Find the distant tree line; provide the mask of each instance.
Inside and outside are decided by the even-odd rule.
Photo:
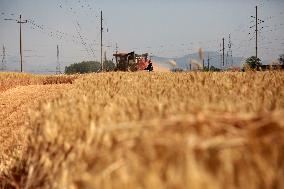
[[[257,58],[255,57],[257,56],[252,56],[246,59],[245,65],[244,66],[244,70],[250,69],[251,70],[262,70],[279,69],[284,69],[284,54],[281,54],[279,57],[278,61],[280,61],[277,64],[273,65],[264,65],[261,63],[261,59]]]
[[[65,67],[65,74],[80,74],[96,72],[100,72],[101,70],[101,66],[100,62],[96,61],[84,61],[80,63],[75,63]],[[284,69],[284,54],[279,55],[279,65],[262,65],[261,61],[260,59],[255,57],[256,56],[249,57],[246,61],[244,68],[244,70],[248,69],[255,70],[260,70],[275,69],[280,68]],[[113,71],[117,70],[115,65],[112,61],[106,60],[104,62],[104,70],[102,71]],[[210,71],[217,72],[222,70],[211,65],[210,70],[206,68],[205,67],[203,71]],[[175,68],[170,71],[174,72],[183,72],[184,70],[180,68]]]
[[[97,72],[101,71],[101,66],[100,62],[94,61],[84,61],[80,63],[75,63],[65,67],[65,74],[83,74],[88,73]],[[115,64],[111,61],[104,61],[104,71],[114,71],[115,69]]]

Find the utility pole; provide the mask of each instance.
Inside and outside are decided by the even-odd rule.
[[[208,65],[207,64],[208,67],[208,71],[210,71],[210,55],[208,51],[208,60],[207,58],[208,63],[207,61]]]
[[[256,5],[256,61],[258,58],[258,8]]]
[[[2,61],[2,65],[1,70],[4,71],[6,67],[6,52],[4,44],[3,46],[3,50]]]
[[[224,70],[225,56],[225,40],[223,37],[222,41],[223,39],[223,44],[222,53],[223,55],[222,60],[223,68]]]
[[[225,63],[227,69],[228,67],[228,62],[229,52],[227,50],[226,55],[226,65]]]
[[[61,67],[59,59],[59,47],[57,44],[57,63],[56,70],[56,74],[61,74],[61,68],[59,67]]]
[[[220,42],[219,46],[220,60],[220,68],[222,68],[222,44]]]
[[[231,67],[233,67],[233,58],[232,45],[231,38],[231,34],[229,34],[229,40],[228,47],[229,51],[227,52],[229,52],[229,56],[231,59]]]
[[[205,68],[205,61],[203,57],[203,71]]]
[[[191,57],[189,57],[189,70],[191,71],[192,70]]]
[[[22,15],[20,15],[20,19],[17,23],[21,24],[20,25],[20,53],[21,67],[21,72],[23,72],[23,59],[22,44],[22,24],[27,23],[27,20],[22,21]]]
[[[103,67],[103,13],[101,10],[101,70],[102,72],[104,68]]]
[[[116,42],[116,55],[118,54],[118,44]],[[118,59],[117,61],[117,56],[116,57],[115,55],[116,63],[116,67],[117,65],[118,61],[117,63]]]
[[[104,62],[108,61],[107,60],[107,53],[108,52],[104,51]]]
[[[256,11],[256,15],[254,16],[250,16],[255,19],[255,33],[256,34],[255,37],[256,38],[255,45],[255,52],[256,50],[255,54],[257,60],[258,58],[258,35],[259,29],[258,25],[262,23],[264,23],[264,21],[259,19],[258,18],[258,6],[255,7]],[[254,26],[249,27],[252,28],[254,27]],[[260,28],[263,29],[263,28],[264,27]]]

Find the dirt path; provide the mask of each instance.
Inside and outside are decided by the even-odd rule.
[[[41,103],[52,100],[60,94],[64,90],[65,90],[69,85],[38,85],[22,86],[11,89],[0,93],[0,173],[8,169],[12,165],[14,160],[21,156],[22,153],[26,146],[26,139],[27,133],[25,127],[29,126],[29,110],[30,110],[36,107]]]

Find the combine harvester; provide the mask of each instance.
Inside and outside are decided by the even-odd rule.
[[[136,52],[132,52],[128,53],[117,53],[113,55],[115,57],[116,63],[116,71],[127,71],[132,72],[146,70],[149,66],[151,64],[151,60],[148,57],[148,53],[147,53],[140,55],[134,53]],[[149,71],[154,71],[152,70],[147,70]]]
[[[117,53],[112,55],[115,57],[116,67],[116,71],[126,71],[133,72],[147,70],[147,71],[164,72],[170,72],[170,69],[167,68],[159,65],[153,62],[152,62],[151,58],[148,58],[148,53],[147,53],[140,55],[134,53],[136,52],[132,52],[128,53]]]

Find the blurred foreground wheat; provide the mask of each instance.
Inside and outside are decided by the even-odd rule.
[[[19,161],[26,149],[27,145],[27,127],[30,125],[29,110],[39,106],[40,103],[48,102],[62,93],[67,87],[77,76],[68,77],[66,76],[39,76],[30,74],[8,73],[0,73],[0,179],[1,181],[1,176],[6,175],[9,170],[14,166],[15,162]],[[51,85],[56,84],[58,85]]]
[[[191,188],[195,189],[240,188],[252,189],[263,188],[284,188],[284,182],[284,85],[284,72],[248,72],[244,73],[114,73],[88,75],[80,78],[60,97],[33,110],[30,114],[30,132],[29,143],[26,155],[15,165],[10,174],[6,174],[2,182],[3,186],[12,186],[20,188],[155,188]]]

